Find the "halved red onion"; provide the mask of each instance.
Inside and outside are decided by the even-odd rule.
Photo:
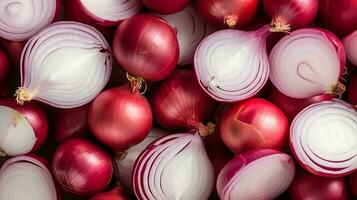
[[[347,57],[347,58],[353,65],[357,67],[357,30],[349,34],[343,38],[343,43],[346,51]]]
[[[160,139],[150,144],[137,160],[133,172],[133,186],[136,196],[139,200],[154,199],[185,199],[206,200],[210,196],[214,183],[214,173],[212,165],[206,153],[204,145],[201,137],[198,133],[194,134],[187,134],[183,133],[170,135]]]
[[[142,6],[140,0],[87,0],[68,0],[65,4],[65,15],[71,19],[75,21],[82,22],[87,24],[94,25],[113,26],[119,24],[123,20],[135,15],[139,12]]]
[[[57,195],[54,181],[48,168],[42,162],[35,157],[29,156],[18,156],[6,161],[1,168],[0,173],[0,199],[13,200],[27,199],[28,200],[58,200],[59,198]]]
[[[357,169],[357,112],[352,106],[340,100],[335,99],[330,101],[326,101],[310,105],[298,114],[291,125],[290,134],[290,143],[292,151],[299,162],[307,171],[321,176],[340,177],[351,173]]]
[[[168,133],[162,130],[155,128],[151,129],[151,130],[149,134],[143,141],[136,145],[131,147],[127,150],[123,152],[119,152],[116,157],[115,159],[116,169],[117,169],[116,174],[119,175],[119,181],[124,184],[127,188],[132,189],[132,174],[135,163],[135,162],[142,152],[147,148],[149,144],[158,139],[164,136],[168,135]]]
[[[21,86],[17,92],[17,101],[21,104],[27,101],[34,100],[40,101],[55,107],[64,108],[70,108],[82,106],[95,98],[104,87],[108,81],[110,76],[112,64],[112,59],[110,47],[103,37],[97,30],[90,26],[75,22],[64,21],[52,24],[30,39],[27,43],[23,51],[21,65]]]
[[[255,31],[227,30],[222,30],[214,33],[206,37],[197,48],[194,59],[194,66],[197,78],[201,86],[210,96],[218,101],[227,102],[233,102],[243,100],[251,97],[258,93],[264,86],[268,79],[269,73],[269,62],[266,50],[266,37],[270,34],[268,26],[265,26]]]
[[[48,25],[58,17],[60,12],[61,4],[61,0],[6,0],[0,2],[0,37],[8,40],[17,41],[22,41],[27,39],[31,37]]]
[[[172,1],[164,0],[141,0],[144,5],[150,9],[160,14],[170,14],[175,13],[185,8],[190,2],[190,0],[176,0]]]
[[[278,151],[267,149],[245,152],[237,156],[227,163],[220,173],[217,180],[217,190],[221,200],[243,200],[266,199],[273,199],[277,197],[287,189],[293,180],[295,173],[295,165],[293,159],[287,154]]]
[[[339,77],[341,73],[342,65],[345,58],[343,47],[336,48],[336,44],[334,40],[330,39],[332,33],[328,33],[323,29],[306,28],[295,31],[281,39],[274,47],[269,56],[271,69],[270,79],[277,89],[286,95],[293,98],[306,98],[327,93],[339,96],[345,91],[345,86],[339,82]]]

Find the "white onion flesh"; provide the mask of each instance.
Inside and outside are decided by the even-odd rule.
[[[206,153],[203,142],[199,134],[174,134],[163,138],[151,144],[142,154],[138,159],[134,169],[133,178],[133,188],[138,199],[143,200],[168,200],[166,199],[175,200],[187,199],[206,200],[210,195],[214,182],[214,174],[213,167]]]
[[[357,169],[357,112],[351,105],[339,100],[333,100],[314,104],[306,108],[298,114],[292,123],[290,134],[292,148],[299,162],[306,168],[319,175],[339,177],[351,173]]]
[[[36,137],[34,131],[32,127],[25,117],[23,116],[15,110],[6,106],[0,106],[0,150],[7,155],[12,156],[22,155],[28,153],[32,150],[34,146],[36,141]]]
[[[56,189],[52,178],[50,173],[46,167],[42,163],[35,159],[31,157],[27,156],[19,156],[14,158],[7,161],[2,167],[0,171],[0,199],[3,200],[57,200]]]
[[[357,31],[354,31],[354,32],[350,34],[343,39],[343,43],[345,48],[347,57],[350,62],[355,66],[357,67]]]
[[[31,37],[36,33],[46,26],[50,24],[54,19],[56,11],[58,5],[56,0],[2,0],[0,3],[0,37],[8,40],[15,41],[22,41],[27,39]]]
[[[266,38],[269,34],[268,28],[264,27],[256,31],[249,32],[237,30],[224,30],[218,31],[206,37],[197,48],[194,60],[194,66],[199,82],[202,87],[210,96],[219,101],[226,102],[233,102],[243,100],[251,97],[258,93],[264,86],[268,79],[269,73],[269,63],[266,48]]]
[[[25,47],[22,55],[21,72],[21,78],[22,87],[26,89],[31,100],[38,100],[53,106],[61,108],[72,108],[81,106],[91,101],[104,87],[108,81],[110,76],[112,65],[112,59],[110,47],[102,35],[95,29],[91,26],[75,22],[68,22],[64,21],[52,24],[35,36],[29,40]]]

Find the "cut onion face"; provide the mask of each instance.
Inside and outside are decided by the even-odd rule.
[[[150,145],[141,155],[137,160],[135,166],[133,173],[133,186],[136,196],[139,200],[156,199],[160,200],[167,199],[187,199],[204,200],[208,199],[214,184],[214,174],[213,167],[205,151],[203,142],[199,134],[178,134],[170,135],[158,140]]]
[[[0,37],[8,40],[17,41],[22,41],[27,39],[31,37],[53,21],[60,10],[61,5],[60,0],[6,0],[0,2]]]
[[[23,51],[21,63],[21,86],[17,93],[17,100],[20,104],[32,100],[37,100],[55,107],[64,108],[72,108],[81,106],[91,101],[104,87],[108,81],[110,76],[112,65],[112,60],[111,51],[109,46],[102,35],[98,31],[92,27],[84,24],[64,21],[52,24],[28,41]]]
[[[310,105],[298,114],[291,125],[290,136],[291,149],[292,149],[297,159],[304,168],[312,173],[322,176],[337,177],[341,177],[357,170],[357,112],[352,106],[340,100],[335,99],[330,101],[326,101]]]
[[[294,178],[295,172],[295,166],[293,160],[289,155],[274,150],[264,149],[263,150],[253,151],[244,153],[237,156],[227,163],[220,173],[217,180],[217,190],[221,200],[244,200],[267,199],[273,199],[277,197],[287,189]]]
[[[249,32],[237,30],[222,30],[214,33],[205,38],[198,47],[195,54],[194,62],[194,66],[197,78],[202,88],[213,98],[218,101],[225,102],[233,102],[243,100],[251,97],[258,93],[264,86],[268,79],[269,73],[269,62],[266,50],[266,38],[269,34],[269,28],[265,26],[258,30]]]

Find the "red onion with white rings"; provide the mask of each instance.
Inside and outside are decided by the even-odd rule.
[[[126,20],[119,25],[116,31],[113,42],[113,49],[114,55],[120,66],[126,71],[135,76],[141,77],[148,81],[157,81],[165,79],[173,71],[177,64],[179,55],[179,51],[178,42],[174,30],[162,19],[153,15],[147,14],[141,14]]]
[[[350,187],[354,196],[357,197],[357,172],[353,173],[352,175],[350,175],[349,179]]]
[[[127,200],[129,199],[125,193],[124,189],[119,187],[117,187],[112,190],[111,191],[98,194],[88,200]]]
[[[334,177],[341,177],[349,174],[357,170],[357,112],[351,105],[346,103],[341,100],[334,99],[334,100],[312,104],[303,110],[296,116],[291,125],[290,132],[290,146],[298,162],[308,171],[319,176]]]
[[[28,39],[59,17],[61,5],[61,0],[7,0],[0,2],[0,37],[8,40],[15,41],[23,41]]]
[[[274,86],[284,94],[290,97],[299,99],[306,98],[327,93],[334,95],[341,96],[345,90],[345,86],[338,81],[343,68],[342,64],[345,62],[345,51],[343,50],[343,46],[337,48],[335,41],[330,39],[331,35],[324,30],[311,28],[305,28],[293,32],[283,38],[275,45],[270,54],[270,67],[271,65],[270,79]]]
[[[244,200],[267,199],[274,199],[277,197],[287,189],[293,180],[295,173],[295,165],[293,159],[287,154],[278,151],[267,149],[250,151],[237,156],[227,163],[220,173],[217,180],[217,190],[221,200]]]
[[[83,139],[70,139],[61,144],[56,150],[53,156],[52,167],[54,175],[64,190],[68,192],[83,196],[91,195],[102,191],[107,187],[111,180],[113,171],[112,166],[112,162],[110,156],[96,145]]]
[[[357,106],[357,91],[356,93],[357,89],[357,74],[356,74],[352,76],[351,79],[348,90],[348,94],[347,99],[348,97],[348,102],[356,106]]]
[[[9,62],[7,56],[4,51],[0,48],[0,90],[7,79],[9,73],[10,67]]]
[[[141,0],[144,5],[155,12],[156,12],[160,14],[172,14],[178,12],[186,7],[190,2],[190,0],[176,0],[172,1],[162,0]]]
[[[254,18],[257,13],[259,6],[259,0],[199,0],[195,3],[197,3],[197,9],[202,18],[208,23],[219,28],[241,28],[247,26]]]
[[[202,139],[198,133],[194,134],[175,134],[164,137],[150,144],[137,160],[133,172],[133,186],[136,197],[140,200],[157,199],[155,200],[178,199],[206,200],[210,196],[214,183],[214,173],[212,165],[206,153]]]
[[[226,102],[232,102],[244,100],[254,96],[262,89],[268,80],[269,72],[269,61],[266,49],[266,39],[270,34],[268,26],[265,26],[255,31],[225,30],[218,31],[206,37],[197,48],[194,59],[194,67],[198,81],[204,91],[217,101]]]
[[[21,86],[16,93],[18,102],[22,104],[27,101],[37,100],[58,108],[72,108],[81,106],[88,103],[95,98],[105,86],[109,79],[112,65],[112,59],[110,47],[107,43],[104,38],[97,30],[90,26],[76,22],[62,21],[50,25],[28,41],[23,51],[21,63]]]
[[[357,66],[357,34],[357,30],[349,34],[343,38],[343,43],[346,50],[347,58],[356,68]]]

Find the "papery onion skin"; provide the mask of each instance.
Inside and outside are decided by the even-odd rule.
[[[113,170],[112,167],[112,162],[110,156],[96,145],[83,139],[70,139],[61,144],[56,150],[53,156],[52,167],[55,177],[62,187],[62,188],[68,192],[83,196],[91,195],[103,191],[108,185],[112,177]]]
[[[13,67],[17,70],[21,69],[20,68],[20,63],[22,51],[26,43],[26,41],[10,41],[2,39],[0,39],[0,42],[3,47],[7,53],[9,59],[12,67]]]
[[[115,58],[123,69],[133,75],[141,77],[149,81],[158,81],[163,79],[170,75],[170,74],[177,65],[179,54],[178,42],[174,31],[165,21],[158,17],[147,14],[141,14],[126,20],[120,24],[116,31],[113,42],[113,50]]]
[[[352,191],[353,195],[357,197],[357,172],[353,173],[351,176],[350,174],[349,181],[350,187]]]
[[[348,90],[348,102],[354,105],[357,105],[357,74],[354,74],[351,78],[351,79]]]
[[[129,85],[127,84],[116,88],[106,90],[96,97],[94,101],[91,104],[88,113],[88,124],[93,133],[96,138],[106,145],[117,151],[124,150],[140,142],[148,135],[153,123],[153,117],[149,102],[147,100],[138,90],[132,92]]]
[[[246,151],[258,149],[267,149],[265,148],[281,150],[286,146],[288,138],[289,126],[288,120],[282,111],[278,107],[264,99],[258,98],[253,98],[246,101],[234,104],[223,115],[220,121],[220,134],[223,141],[230,150],[238,154]]]
[[[272,19],[272,26],[273,30],[279,31],[279,25],[286,26],[290,30],[294,30],[308,26],[312,23],[316,16],[318,11],[318,7],[319,1],[317,0],[263,0],[263,7],[265,11]]]
[[[248,25],[254,18],[257,13],[259,5],[259,0],[199,0],[195,3],[197,3],[197,9],[199,13],[206,22],[210,24],[219,28],[242,28]]]
[[[190,0],[177,0],[173,1],[161,0],[141,0],[144,5],[151,10],[160,14],[170,14],[175,13],[185,8],[190,2]]]
[[[357,29],[357,11],[356,13],[357,5],[357,0],[349,0],[329,1],[321,0],[319,6],[319,12],[321,21],[331,30],[335,33],[341,36]]]
[[[9,62],[7,57],[4,51],[0,48],[0,88],[1,88],[6,80],[9,73]]]
[[[129,199],[126,194],[123,188],[117,187],[112,190],[108,192],[104,192],[96,195],[89,199],[92,200],[129,200]]]
[[[345,180],[342,178],[327,178],[314,175],[303,170],[299,170],[295,176],[294,180],[291,185],[289,189],[290,197],[294,200],[301,200],[318,199],[341,200],[346,200],[348,192],[347,191],[347,186]]]
[[[343,43],[346,50],[348,60],[356,67],[357,67],[357,56],[356,54],[357,50],[356,45],[357,47],[357,30],[347,35],[343,38]]]
[[[150,99],[154,115],[157,122],[166,129],[173,130],[189,131],[193,129],[198,129],[211,115],[214,109],[215,101],[208,96],[200,87],[195,78],[193,70],[177,70],[167,79],[155,88],[152,93],[151,99]]]

